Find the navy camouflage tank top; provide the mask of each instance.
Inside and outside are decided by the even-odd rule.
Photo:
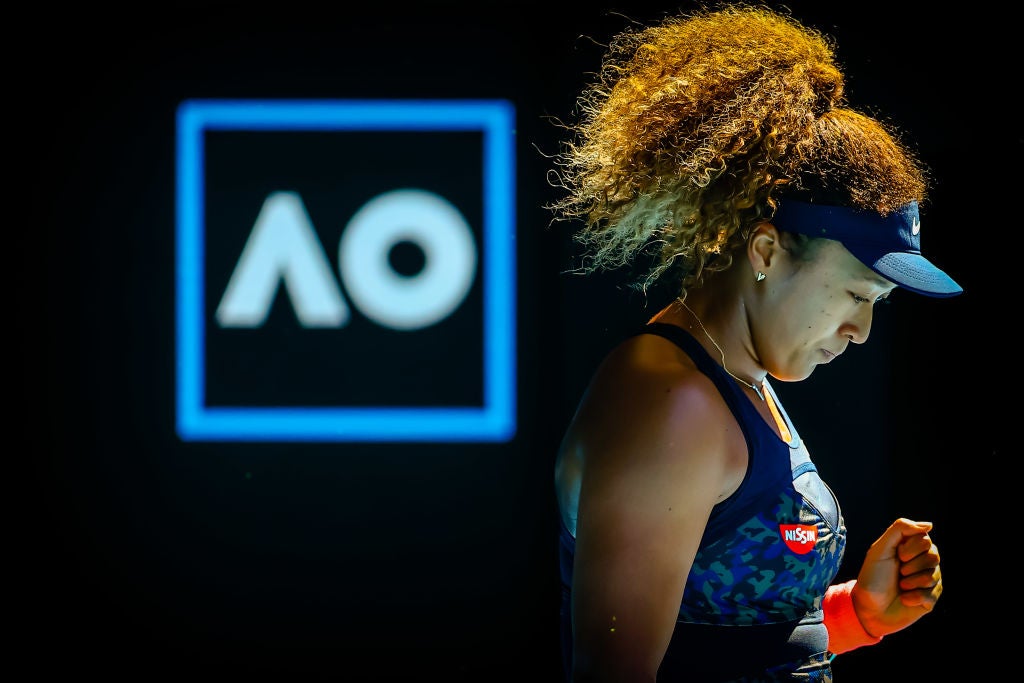
[[[744,433],[749,455],[747,474],[738,489],[727,499],[714,506],[687,580],[675,629],[659,673],[658,682],[675,680],[746,683],[792,680],[822,682],[831,680],[827,637],[821,605],[826,590],[838,573],[846,543],[846,530],[835,495],[820,478],[806,448],[770,386],[765,384],[793,436],[787,445],[762,418],[740,387],[691,335],[677,326],[652,322],[642,332],[664,336],[685,351],[718,388]],[[561,530],[560,564],[563,587],[563,653],[571,654],[570,591],[575,540],[563,523]]]

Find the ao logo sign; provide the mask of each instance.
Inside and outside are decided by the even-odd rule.
[[[418,189],[395,190],[372,199],[348,222],[339,245],[338,260],[341,277],[347,291],[361,311],[379,324],[397,329],[414,329],[434,324],[448,315],[464,300],[476,270],[476,250],[471,229],[457,209],[443,198]],[[337,287],[312,224],[297,193],[279,192],[267,198],[217,311],[217,321],[224,327],[259,327],[266,319],[280,281],[285,281],[298,319],[306,327],[341,327],[349,321],[350,313],[341,291]],[[425,252],[425,268],[411,278],[395,271],[388,260],[393,247],[403,242],[412,242]]]
[[[176,421],[179,438],[189,441],[505,441],[515,433],[514,108],[506,101],[281,101],[189,100],[180,105],[177,118]],[[396,267],[395,253],[403,247],[421,257],[413,273]]]

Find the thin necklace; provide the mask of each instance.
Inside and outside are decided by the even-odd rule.
[[[712,336],[707,331],[699,317],[688,306],[681,298],[676,300],[690,313],[697,322],[703,332],[719,352],[722,360],[721,364],[726,373],[731,377],[737,381],[753,390],[760,400],[765,401],[765,396],[761,387],[740,378],[733,374],[726,366],[724,352]]]

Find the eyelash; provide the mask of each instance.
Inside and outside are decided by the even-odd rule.
[[[860,296],[856,294],[852,294],[853,297],[856,303],[870,303],[871,300],[865,297]],[[886,304],[890,303],[887,297],[880,297],[874,301],[875,304]]]

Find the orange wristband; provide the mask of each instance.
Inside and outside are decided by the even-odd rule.
[[[822,602],[822,608],[824,612],[824,622],[829,635],[829,651],[837,655],[863,646],[878,644],[883,638],[872,636],[865,631],[853,607],[851,593],[857,580],[851,580],[841,584],[834,584],[827,589]]]

